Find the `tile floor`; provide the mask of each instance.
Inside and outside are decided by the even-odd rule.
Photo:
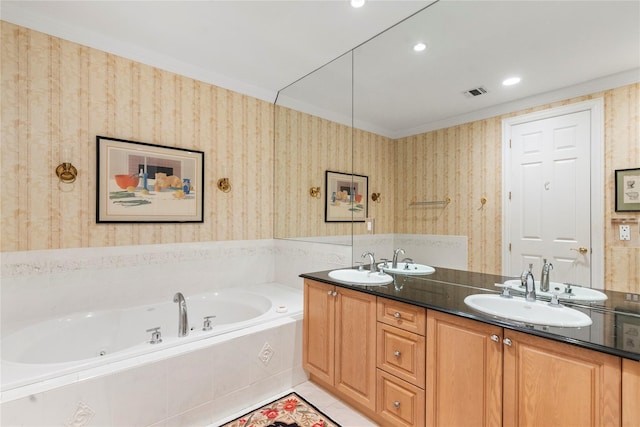
[[[293,388],[293,390],[328,416],[343,427],[378,427],[378,425],[322,389],[311,382],[307,381]],[[238,417],[251,410],[253,408],[249,408],[242,413],[237,415],[213,424],[214,427],[230,421]],[[278,395],[264,402],[265,403],[274,400],[280,396]]]

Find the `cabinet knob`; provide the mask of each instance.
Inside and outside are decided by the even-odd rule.
[[[401,353],[401,352],[396,350],[394,353],[395,358],[396,357],[400,357]]]
[[[493,333],[490,337],[491,340],[495,342],[499,342],[500,339],[498,335],[494,334]]]
[[[334,296],[334,297],[338,295],[338,292],[337,291],[333,291],[332,295]]]
[[[394,315],[395,318],[397,319],[401,318],[401,314],[399,312],[395,312]]]
[[[508,346],[511,346],[512,344],[512,340],[508,338],[504,338],[506,339],[503,339],[503,343]]]
[[[395,408],[399,408],[400,406],[400,402],[398,401],[394,401],[393,406],[394,404]]]
[[[332,295],[333,290],[332,292],[330,289],[327,293],[328,295]]]

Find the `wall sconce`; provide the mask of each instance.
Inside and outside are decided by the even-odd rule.
[[[320,187],[311,187],[309,193],[310,191],[310,196],[316,198],[321,198],[321,191]]]
[[[220,178],[217,182],[217,186],[219,190],[225,193],[227,193],[231,191],[231,185],[229,179],[230,178]]]
[[[71,157],[71,153],[69,149],[63,149],[62,154],[63,162],[56,167],[55,172],[61,183],[69,184],[75,182],[78,172],[76,168],[68,161]]]
[[[372,201],[379,203],[380,203],[380,200],[381,196],[379,192],[377,193],[372,193],[371,197]]]

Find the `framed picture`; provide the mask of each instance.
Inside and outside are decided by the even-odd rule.
[[[629,169],[615,170],[615,212],[640,212],[640,168],[636,168],[634,169]]]
[[[624,308],[620,313],[620,309],[616,306],[615,325],[616,347],[622,350],[636,353],[640,352],[640,319],[632,313],[628,315],[624,313]]]
[[[368,212],[368,178],[367,176],[330,171],[326,170],[326,182],[325,215],[325,222],[364,222]]]
[[[168,147],[101,136],[97,136],[97,172],[96,219],[98,223],[119,223],[203,222],[204,192],[204,153],[200,151]]]

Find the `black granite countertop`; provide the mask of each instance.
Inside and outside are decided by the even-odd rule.
[[[504,328],[523,332],[634,360],[640,361],[640,302],[636,301],[628,294],[610,291],[604,291],[608,299],[599,303],[562,302],[562,304],[578,309],[591,317],[593,323],[590,327],[574,328],[567,328],[530,325],[503,319],[481,313],[468,307],[463,301],[466,296],[479,293],[500,293],[501,289],[495,287],[495,283],[501,283],[514,278],[494,275],[442,268],[435,266],[436,271],[429,275],[394,275],[394,282],[383,286],[371,286],[350,284],[330,278],[328,274],[330,270],[301,274],[302,277],[399,301],[499,326]]]

